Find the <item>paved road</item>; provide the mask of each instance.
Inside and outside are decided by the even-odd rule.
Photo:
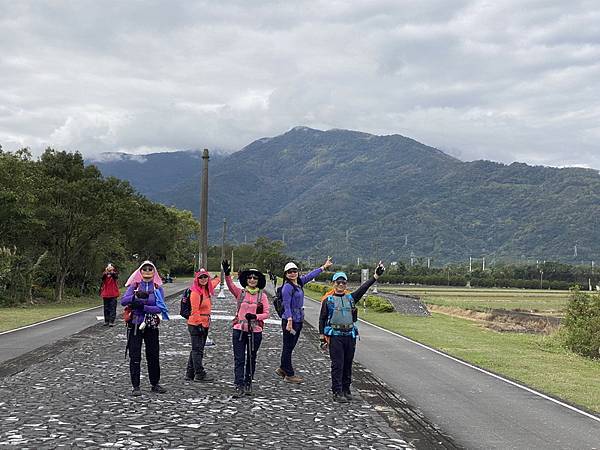
[[[97,315],[104,315],[101,303],[98,307],[37,325],[30,326],[16,331],[0,334],[0,364],[24,354],[28,353],[45,345],[54,343],[64,338],[79,332],[97,323]],[[165,284],[164,289],[167,296],[183,289],[189,284],[189,281]],[[120,306],[117,313],[120,314]]]
[[[96,324],[73,336],[69,344],[48,357],[48,353],[18,373],[0,378],[0,448],[115,448],[228,449],[256,448],[393,449],[426,449],[455,448],[450,441],[428,426],[426,422],[397,402],[387,402],[394,396],[365,370],[357,366],[355,373],[355,401],[345,406],[331,402],[329,358],[319,350],[317,333],[307,326],[294,353],[295,366],[306,381],[301,385],[287,384],[273,372],[279,365],[281,342],[281,325],[268,324],[259,350],[253,396],[232,400],[233,361],[230,320],[213,320],[210,333],[217,345],[206,348],[205,367],[216,379],[211,383],[194,383],[183,380],[190,347],[190,340],[185,321],[171,320],[160,324],[161,384],[168,389],[168,394],[158,395],[150,392],[145,362],[142,366],[142,397],[132,397],[127,362],[123,357],[125,329],[122,323],[112,329]],[[233,314],[235,302],[229,293],[226,299],[215,299],[214,308],[225,316]],[[59,343],[45,346],[47,351]]]
[[[456,443],[470,449],[589,449],[600,448],[600,418],[590,418],[522,389],[434,352],[414,343],[362,322],[360,326],[362,340],[358,343],[356,360],[371,370],[412,405],[416,405],[425,416],[453,438]],[[306,317],[311,324],[317,325],[320,304],[308,300],[306,304]]]

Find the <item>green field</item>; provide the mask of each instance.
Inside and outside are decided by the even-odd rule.
[[[541,335],[492,331],[472,321],[435,313],[430,317],[407,316],[396,313],[378,313],[361,309],[358,316],[365,320],[418,341],[473,364],[524,384],[571,403],[583,406],[596,413],[600,413],[600,388],[596,382],[600,377],[600,361],[586,359],[562,348],[559,334]],[[538,298],[550,305],[558,305],[566,301],[566,294],[561,292],[565,299],[542,296],[547,292],[525,291],[505,292],[500,290],[495,297],[495,290],[451,290],[453,295],[448,295],[447,290],[428,288],[419,290],[415,289],[409,293],[428,295],[435,290],[434,296],[443,298],[447,295],[450,306],[457,306],[459,301],[469,305],[493,305],[496,309],[498,303],[520,308]],[[316,299],[320,298],[320,294],[306,287],[304,292]],[[519,294],[526,294],[526,300],[520,300]],[[470,300],[469,295],[476,297]]]
[[[378,288],[382,292],[404,293],[418,296],[427,304],[446,306],[483,311],[491,309],[502,309],[541,313],[549,315],[560,315],[564,312],[570,293],[566,291],[511,289],[493,289],[428,287],[382,285]]]
[[[27,305],[16,307],[4,307],[0,308],[0,332],[17,328],[46,320],[89,308],[102,305],[102,300],[97,296],[92,297],[68,298],[59,304],[54,303],[35,305]]]

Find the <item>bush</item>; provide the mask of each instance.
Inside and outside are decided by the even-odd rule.
[[[583,356],[591,358],[600,358],[600,294],[585,294],[575,287],[572,291],[564,321],[565,344],[572,351]]]

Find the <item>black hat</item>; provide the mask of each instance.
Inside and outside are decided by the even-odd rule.
[[[264,289],[266,285],[266,279],[263,273],[256,269],[252,268],[253,269],[247,269],[243,271],[239,274],[239,281],[244,289],[247,285],[247,276],[252,273],[258,275],[258,282],[257,287],[260,289]]]

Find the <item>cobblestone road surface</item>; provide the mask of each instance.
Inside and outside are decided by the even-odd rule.
[[[356,367],[354,391],[358,398],[351,404],[333,404],[330,396],[329,357],[318,349],[316,330],[306,327],[294,354],[295,368],[307,381],[300,385],[287,384],[273,373],[279,364],[281,341],[280,326],[268,323],[258,357],[254,396],[232,400],[233,361],[230,323],[226,320],[213,320],[210,334],[216,345],[206,348],[205,367],[217,379],[211,383],[184,382],[185,367],[191,346],[185,322],[179,319],[161,323],[160,332],[161,384],[169,390],[167,394],[151,394],[144,359],[142,363],[142,397],[132,397],[128,373],[128,362],[124,359],[125,327],[108,328],[96,325],[69,338],[68,343],[56,343],[45,353],[43,348],[35,353],[39,360],[18,373],[0,378],[0,448],[170,448],[352,448],[356,449],[425,448],[452,448],[452,443],[362,367]],[[227,299],[215,300],[215,315],[232,314],[234,301],[228,292]]]

